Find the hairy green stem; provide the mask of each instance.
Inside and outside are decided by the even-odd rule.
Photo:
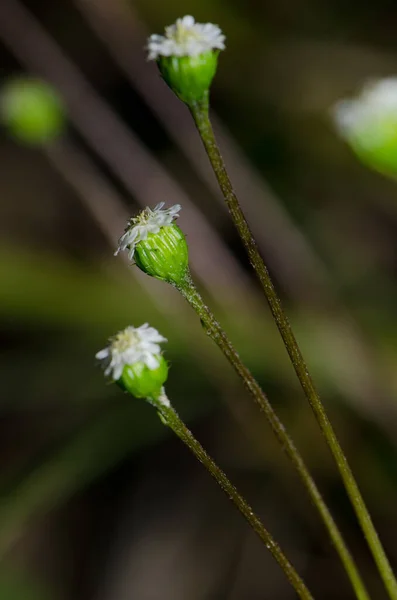
[[[313,600],[313,597],[303,581],[280,547],[247,502],[230,481],[226,475],[208,454],[184,423],[170,404],[164,390],[158,399],[148,399],[157,409],[163,422],[171,428],[174,432],[188,447],[209,472],[230,499],[265,545],[280,566],[299,597],[304,600]]]
[[[236,371],[260,408],[264,413],[277,439],[301,478],[326,527],[359,600],[370,600],[367,592],[354,560],[334,520],[303,459],[262,389],[249,370],[244,364],[219,323],[201,297],[191,278],[189,273],[184,284],[178,288],[198,315],[209,336],[214,340]]]
[[[209,117],[209,104],[208,95],[202,102],[189,106],[191,112],[235,225],[246,249],[250,261],[263,288],[272,314],[280,333],[298,378],[338,467],[346,489],[385,586],[391,599],[397,600],[397,582],[377,532],[353,474],[327,415],[323,404],[315,387],[307,366],[282,305],[267,268],[260,254],[256,243],[235,194],[216,141]]]

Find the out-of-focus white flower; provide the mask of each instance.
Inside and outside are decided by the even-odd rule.
[[[342,136],[347,138],[360,132],[363,128],[367,129],[370,123],[371,129],[375,134],[377,123],[382,123],[386,119],[391,117],[397,120],[397,77],[389,77],[383,79],[371,81],[366,84],[360,94],[355,98],[342,100],[338,102],[334,108],[334,113],[335,121]]]
[[[131,260],[134,255],[136,245],[147,238],[148,234],[154,233],[155,234],[159,232],[161,228],[172,224],[173,220],[177,218],[181,209],[181,205],[177,204],[167,209],[162,209],[165,203],[161,201],[153,210],[148,207],[143,210],[139,215],[130,219],[124,234],[120,238],[118,247],[115,253],[116,256],[120,251],[128,249],[129,253],[128,255]]]
[[[116,334],[110,341],[108,346],[96,354],[96,358],[101,362],[107,376],[111,375],[114,381],[120,379],[125,365],[131,366],[137,363],[142,363],[152,370],[157,369],[160,363],[161,353],[160,343],[168,341],[155,329],[146,323],[137,328],[130,326]]]
[[[149,60],[156,60],[162,56],[167,57],[174,56],[178,57],[189,56],[196,56],[212,50],[223,50],[225,47],[225,36],[217,25],[210,23],[196,23],[194,18],[189,15],[177,20],[176,23],[165,28],[165,35],[154,34],[149,37],[147,47]]]
[[[387,175],[395,177],[397,173],[397,77],[389,77],[372,81],[365,85],[360,94],[356,97],[338,102],[333,110],[333,116],[340,134],[348,143],[360,159],[369,166]]]

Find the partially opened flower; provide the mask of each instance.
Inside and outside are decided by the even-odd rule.
[[[149,234],[155,234],[159,232],[161,228],[172,224],[174,219],[178,217],[181,207],[178,203],[168,209],[163,208],[165,203],[161,202],[153,209],[146,207],[139,215],[131,218],[124,233],[119,240],[119,246],[115,253],[116,256],[120,251],[128,250],[130,259],[134,258],[135,249],[139,242],[146,240]]]
[[[136,397],[156,397],[160,392],[162,387],[168,376],[168,366],[161,352],[160,344],[167,341],[156,329],[146,323],[137,328],[130,326],[118,333],[110,339],[107,347],[97,353],[96,357],[101,363],[106,375],[110,377],[122,387]]]
[[[371,167],[384,173],[395,176],[397,172],[397,77],[390,77],[369,82],[356,98],[344,100],[337,103],[334,109],[333,114],[339,131],[359,157]]]
[[[184,234],[174,222],[179,215],[182,206],[177,204],[165,210],[163,201],[153,209],[145,208],[138,216],[131,218],[124,233],[121,237],[115,254],[127,250],[130,259],[134,258],[136,265],[149,275],[176,285],[180,284],[186,275],[188,264],[188,250]]]
[[[172,25],[165,28],[165,35],[154,34],[149,37],[147,48],[149,60],[156,60],[163,78],[180,99],[188,104],[200,102],[208,92],[211,83],[216,71],[219,51],[225,49],[225,36],[217,25],[210,23],[196,23],[192,16],[185,16]]]

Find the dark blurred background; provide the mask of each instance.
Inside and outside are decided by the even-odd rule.
[[[148,322],[168,338],[166,354],[172,365],[167,389],[172,401],[200,439],[245,494],[287,552],[318,599],[353,598],[347,578],[306,493],[235,374],[203,332],[196,317],[172,288],[145,276],[112,254],[128,217],[147,205],[182,203],[181,225],[189,239],[192,268],[201,290],[283,418],[311,468],[362,569],[373,598],[386,597],[330,457],[303,396],[233,228],[186,108],[174,98],[142,51],[147,37],[186,13],[219,24],[228,38],[212,91],[213,118],[220,143],[240,200],[268,263],[309,364],[393,564],[397,565],[396,363],[397,319],[397,184],[363,167],[336,135],[329,112],[334,102],[362,85],[367,78],[397,73],[397,5],[393,1],[265,0],[132,0],[0,0],[1,79],[27,74],[41,77],[57,87],[69,115],[67,133],[43,150],[19,145],[3,129],[0,133],[0,316],[1,322],[0,475],[0,599],[5,600],[196,600],[289,599],[295,597],[281,571],[200,465],[162,425],[151,408],[106,384],[93,356],[119,328]]]

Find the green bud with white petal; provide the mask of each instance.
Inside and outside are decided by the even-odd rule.
[[[188,272],[188,247],[183,231],[172,221],[179,216],[180,205],[175,205],[167,209],[163,209],[164,203],[160,203],[153,209],[147,208],[138,215],[130,220],[124,234],[120,239],[116,255],[121,251],[128,250],[129,258],[135,260],[135,264],[144,272],[149,275],[177,286],[181,285],[185,280]]]
[[[1,89],[0,96],[0,119],[10,132],[12,136],[21,142],[31,145],[42,145],[50,142],[57,138],[63,131],[65,127],[65,112],[61,98],[52,86],[42,80],[24,77],[10,79]]]
[[[161,353],[160,343],[168,341],[157,330],[151,327],[147,323],[137,328],[130,326],[121,331],[109,340],[109,345],[96,354],[96,358],[100,361],[105,371],[105,375],[110,377],[125,391],[138,398],[146,398],[150,400],[155,400],[160,396],[164,384],[168,376],[168,365]]]
[[[358,157],[368,166],[386,175],[395,177],[397,173],[397,77],[389,77],[367,84],[358,97],[338,102],[334,110],[334,117],[340,133]]]
[[[180,99],[187,104],[191,105],[202,101],[208,94],[209,89],[216,71],[219,52],[225,48],[225,37],[218,26],[210,23],[196,23],[192,16],[185,16],[174,24],[165,28],[165,35],[154,34],[149,38],[147,47],[149,60],[156,60],[163,79]]]

